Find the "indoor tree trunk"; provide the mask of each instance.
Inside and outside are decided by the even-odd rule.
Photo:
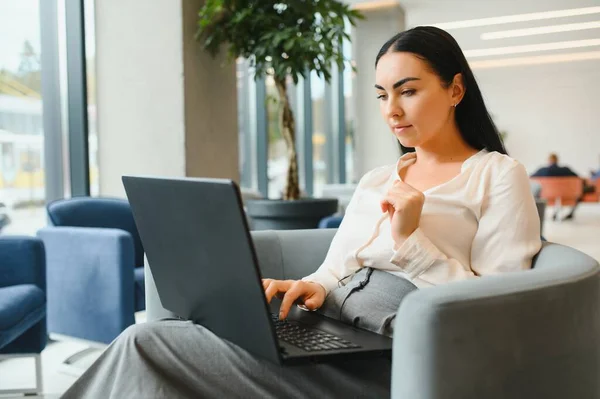
[[[285,80],[281,80],[275,76],[275,84],[278,91],[280,104],[279,109],[279,116],[280,128],[286,144],[289,164],[288,167],[286,185],[283,199],[288,200],[295,200],[300,198],[298,171],[298,163],[295,142],[295,126],[293,113],[291,107],[287,93],[287,88]]]

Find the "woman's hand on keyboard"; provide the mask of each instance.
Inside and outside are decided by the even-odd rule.
[[[299,280],[285,280],[263,279],[263,286],[267,300],[269,304],[274,296],[282,299],[279,315],[280,319],[285,319],[290,311],[292,305],[296,302],[300,303],[310,310],[315,310],[322,306],[326,296],[326,292],[324,287],[317,283]]]

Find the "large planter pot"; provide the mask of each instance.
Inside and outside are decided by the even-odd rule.
[[[318,224],[321,219],[337,212],[338,208],[338,200],[334,198],[308,198],[293,201],[283,200],[246,200],[246,211],[252,222],[252,230],[277,230],[300,229],[310,229],[318,227]]]

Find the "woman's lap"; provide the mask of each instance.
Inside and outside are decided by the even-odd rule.
[[[73,386],[66,394],[65,398],[155,397],[250,398],[329,398],[350,397],[354,398],[389,397],[391,378],[391,359],[387,356],[382,357],[290,366],[281,366],[253,355],[236,345],[222,339],[200,325],[171,319],[131,326],[123,333]],[[347,285],[331,293],[321,310],[327,316],[341,319],[350,324],[391,336],[396,311],[402,299],[416,287],[409,282],[385,272],[365,269],[358,272]]]
[[[281,366],[254,356],[237,346],[221,339],[205,328],[192,323],[174,320],[163,320],[130,327],[113,343],[101,357],[74,385],[66,394],[64,398],[97,397],[201,397],[256,398],[363,397],[389,397],[391,362],[388,357],[292,366]],[[111,385],[110,389],[105,385],[108,380]]]

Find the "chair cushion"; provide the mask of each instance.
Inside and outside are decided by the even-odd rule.
[[[342,222],[343,216],[333,215],[324,218],[320,220],[318,227],[321,228],[338,228]]]
[[[134,269],[135,298],[135,311],[145,310],[145,292],[144,271],[144,267],[138,267]]]
[[[46,300],[44,292],[37,286],[30,284],[24,284],[0,288],[0,349],[18,337],[42,319],[46,313]]]
[[[143,264],[143,258],[144,252],[142,244],[133,216],[129,203],[126,200],[113,198],[81,197],[59,200],[50,203],[47,207],[48,214],[53,226],[86,227],[114,228],[123,230],[129,232],[133,238],[135,250],[135,264]]]

